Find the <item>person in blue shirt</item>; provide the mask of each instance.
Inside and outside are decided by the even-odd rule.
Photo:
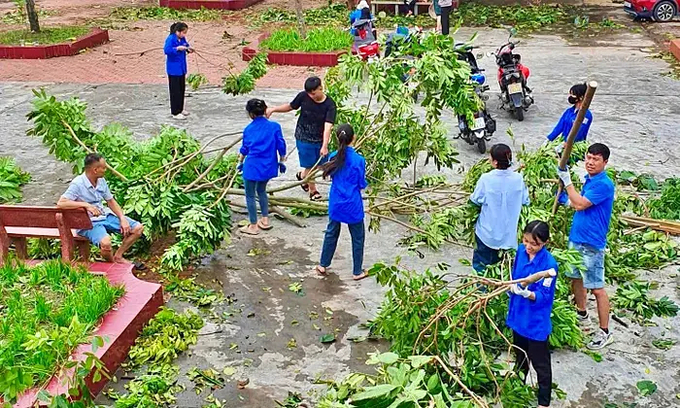
[[[547,137],[546,143],[550,141],[554,141],[557,137],[561,136],[562,140],[565,141],[569,134],[579,111],[581,108],[587,88],[586,83],[572,86],[569,92],[568,101],[573,106],[564,111],[559,121],[556,125],[551,133]],[[583,122],[575,139],[575,142],[584,141],[586,140],[593,118],[592,113],[587,109]],[[561,153],[561,148],[557,153]]]
[[[476,247],[473,253],[473,267],[476,272],[481,275],[487,266],[498,262],[500,249],[512,249],[516,247],[518,224],[522,205],[529,205],[529,193],[521,175],[510,169],[512,158],[512,153],[510,147],[504,144],[496,144],[490,148],[490,161],[495,169],[480,177],[470,198],[471,202],[481,207],[481,211],[475,226]]]
[[[336,133],[338,144],[338,150],[332,153],[328,162],[323,165],[323,177],[330,176],[332,180],[328,206],[329,222],[325,232],[320,262],[316,269],[317,274],[325,276],[330,265],[336,249],[340,231],[341,223],[347,224],[350,232],[352,243],[353,267],[353,280],[361,280],[368,276],[363,267],[364,243],[365,236],[364,215],[364,208],[361,191],[367,187],[367,182],[365,178],[365,159],[353,149],[354,137],[354,131],[350,124],[343,124],[338,127]]]
[[[280,124],[269,120],[264,116],[267,108],[265,101],[258,99],[250,99],[246,105],[246,110],[253,121],[244,129],[242,144],[240,151],[238,170],[242,170],[246,197],[246,205],[249,217],[249,224],[239,229],[242,233],[250,235],[258,235],[260,230],[270,230],[273,226],[269,223],[268,212],[268,198],[266,190],[268,181],[281,173],[285,172],[284,160],[286,155],[286,145]],[[255,196],[257,192],[262,217],[258,222]]]
[[[552,330],[551,315],[555,294],[558,266],[555,259],[545,247],[549,239],[549,225],[543,221],[535,220],[526,225],[523,231],[522,244],[518,246],[512,273],[512,280],[523,279],[537,272],[548,272],[549,277],[545,277],[525,287],[520,283],[513,284],[510,288],[510,298],[506,323],[513,332],[513,341],[516,358],[515,370],[523,373],[526,381],[529,373],[529,362],[537,373],[538,385],[538,408],[549,408],[551,398],[552,378],[551,363],[548,338]]]
[[[357,31],[355,27],[354,28],[354,23],[360,20],[372,20],[373,16],[371,15],[369,5],[365,0],[361,0],[357,5],[355,10],[349,13],[350,27],[351,25],[350,33],[353,35],[357,35]]]
[[[173,118],[180,120],[184,120],[188,114],[184,109],[185,89],[186,84],[185,80],[187,72],[187,65],[186,54],[193,51],[186,39],[188,28],[187,24],[182,22],[176,22],[171,25],[169,35],[166,39],[164,46],[164,52],[166,56],[166,72],[168,77],[170,98],[171,112]]]
[[[608,231],[614,203],[615,187],[605,170],[610,154],[609,148],[600,142],[589,146],[585,159],[585,166],[587,173],[584,184],[580,193],[574,188],[568,169],[563,170],[558,168],[558,175],[568,195],[568,204],[575,209],[569,237],[569,246],[581,252],[585,269],[582,276],[579,271],[571,271],[566,274],[571,280],[579,319],[585,323],[589,320],[586,304],[586,291],[590,289],[596,299],[599,324],[600,328],[587,346],[591,349],[600,349],[613,342],[612,335],[609,330],[609,322],[610,306],[608,296],[604,288],[604,259]]]

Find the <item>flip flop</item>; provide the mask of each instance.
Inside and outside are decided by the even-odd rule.
[[[251,236],[259,235],[259,231],[252,232],[248,227],[249,226],[245,226],[240,228],[239,227],[239,231],[244,234],[247,235],[253,235]]]
[[[321,276],[327,276],[328,274],[327,270],[325,267],[323,271],[320,269],[323,268],[318,265],[315,268],[316,273]]]
[[[353,280],[355,281],[359,281],[364,279],[369,276],[366,270],[363,270],[361,274],[359,275],[353,276]]]
[[[258,221],[257,224],[258,227],[263,230],[268,231],[266,230],[271,230],[273,227],[273,225],[269,224],[268,225],[264,225],[261,221]]]
[[[313,191],[315,192],[310,193],[309,197],[311,201],[318,201],[322,199],[323,198],[319,192],[317,191]]]
[[[143,271],[147,269],[146,265],[144,263],[140,262],[134,262],[134,269],[138,270],[139,271]]]
[[[301,183],[301,189],[302,187],[303,191],[308,192],[309,190],[309,186],[307,183],[303,183],[302,185]],[[296,173],[296,178],[298,181],[302,181],[304,179],[301,174],[301,172],[297,172],[299,173]]]

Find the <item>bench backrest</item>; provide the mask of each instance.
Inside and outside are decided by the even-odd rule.
[[[76,229],[92,229],[92,224],[87,212],[84,208],[68,210],[63,210],[56,207],[28,206],[20,206],[0,205],[0,226],[9,227],[57,228],[58,226],[56,214],[62,214],[64,224],[67,228]]]

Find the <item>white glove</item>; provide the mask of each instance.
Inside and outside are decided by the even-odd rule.
[[[541,143],[541,147],[547,146],[548,145],[550,141],[546,138],[542,144]]]
[[[559,166],[557,169],[557,173],[559,178],[562,182],[565,188],[565,190],[568,186],[572,185],[572,183],[570,175],[568,168],[564,170],[559,169]]]
[[[529,298],[531,296],[532,292],[526,288],[524,288],[518,283],[514,284],[510,287],[511,294],[512,293],[516,295],[521,296],[525,298]]]
[[[564,144],[560,144],[555,147],[555,151],[558,156],[562,156],[561,155],[564,149]]]

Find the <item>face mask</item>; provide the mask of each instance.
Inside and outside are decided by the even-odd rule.
[[[574,104],[579,100],[574,96],[570,95],[568,98],[568,102],[573,105]]]

